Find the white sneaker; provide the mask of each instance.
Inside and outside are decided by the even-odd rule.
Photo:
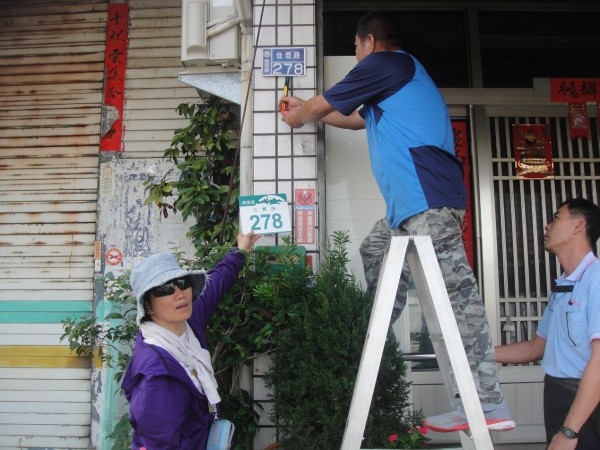
[[[465,430],[469,429],[469,424],[467,420],[464,408],[461,406],[453,410],[443,414],[426,418],[424,422],[425,426],[436,432],[451,432]],[[516,426],[505,398],[501,403],[497,404],[489,403],[483,403],[482,408],[488,429],[494,431],[508,431],[514,429]]]

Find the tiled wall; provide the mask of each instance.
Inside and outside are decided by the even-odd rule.
[[[292,221],[294,227],[294,192],[298,189],[314,189],[316,195],[315,236],[314,244],[303,244],[312,263],[317,264],[319,203],[317,177],[317,137],[315,124],[307,124],[303,128],[292,130],[282,121],[277,107],[284,83],[284,77],[262,76],[262,49],[266,47],[304,47],[306,52],[306,76],[293,77],[289,93],[306,100],[317,93],[315,3],[298,0],[265,0],[264,4],[259,0],[255,3],[253,13],[255,46],[257,50],[253,75],[253,101],[254,107],[253,124],[253,187],[255,195],[263,194],[286,193],[289,202]],[[262,406],[260,427],[254,442],[255,450],[262,450],[277,440],[276,431],[269,419],[270,406],[268,390],[264,386],[262,376],[269,365],[269,357],[263,357],[254,364],[254,397]],[[259,245],[281,245],[280,236],[267,236],[259,241]]]
[[[291,217],[294,221],[293,207],[294,193],[297,189],[314,189],[317,195],[317,140],[315,124],[308,124],[300,129],[292,130],[282,121],[277,107],[284,83],[284,77],[262,76],[262,49],[266,47],[304,47],[306,54],[306,75],[292,78],[290,94],[306,99],[317,94],[315,3],[295,0],[265,0],[264,4],[255,4],[253,13],[254,27],[254,37],[257,53],[253,76],[254,93],[253,164],[254,194],[285,193],[291,206]],[[315,244],[304,244],[308,254],[316,252],[318,245],[318,233],[315,233]],[[278,236],[261,240],[261,245],[280,244]]]

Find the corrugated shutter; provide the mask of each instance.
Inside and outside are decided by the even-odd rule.
[[[200,101],[197,90],[179,81],[178,74],[184,70],[181,61],[181,0],[131,0],[130,5],[130,21],[128,57],[124,115],[126,123],[125,144],[125,156],[132,157],[134,152],[140,156],[149,152],[162,158],[164,150],[170,145],[174,132],[178,128],[186,126],[190,123],[178,115],[176,109],[179,104]]]
[[[0,398],[0,447],[87,448],[89,444],[91,391],[89,360],[75,357],[59,338],[63,331],[60,320],[92,311],[94,249],[98,176],[98,146],[100,129],[107,8],[107,1],[27,1],[3,1],[0,34],[0,225]]]

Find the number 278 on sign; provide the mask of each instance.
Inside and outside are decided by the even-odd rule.
[[[285,194],[272,194],[270,195],[244,196],[239,197],[240,215],[240,226],[243,233],[247,233],[252,231],[256,234],[278,233],[291,231],[291,223],[289,209],[286,196]]]

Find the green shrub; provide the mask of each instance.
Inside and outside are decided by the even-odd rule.
[[[298,301],[301,306],[301,316],[280,333],[278,348],[271,367],[265,376],[266,386],[272,389],[274,406],[270,416],[281,432],[281,443],[286,450],[335,449],[341,446],[372,307],[372,299],[346,270],[348,261],[346,247],[349,240],[346,232],[335,232],[321,259],[320,268],[310,292]],[[408,397],[409,383],[404,380],[405,365],[393,333],[390,331],[385,347],[365,432],[363,444],[367,448],[383,448],[391,434],[404,434],[423,421],[421,415],[408,412]]]

